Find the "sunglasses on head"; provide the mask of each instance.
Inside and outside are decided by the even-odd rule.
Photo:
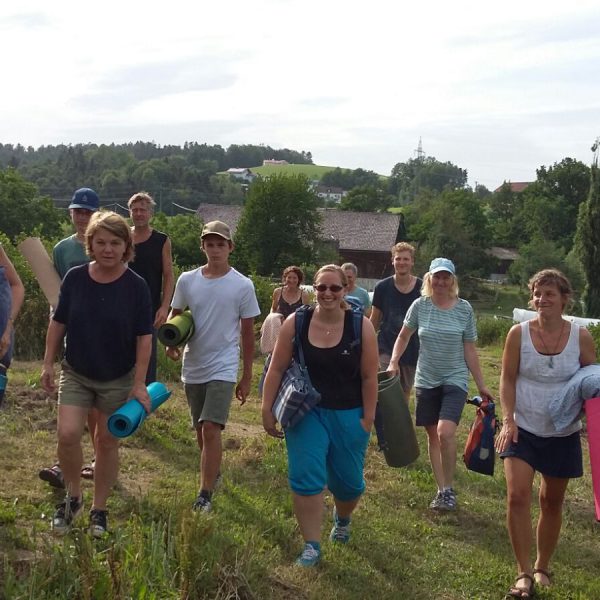
[[[321,292],[321,293],[326,291],[329,290],[334,293],[338,293],[338,292],[342,291],[344,286],[337,284],[329,285],[323,284],[319,284],[314,286],[313,286],[316,291]]]

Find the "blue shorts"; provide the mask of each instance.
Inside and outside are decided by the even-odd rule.
[[[519,458],[528,464],[535,470],[548,477],[567,478],[575,478],[583,476],[583,468],[582,451],[579,431],[564,437],[542,437],[518,428],[518,442],[510,445],[505,451],[500,454],[500,458]]]
[[[308,496],[321,493],[327,486],[335,498],[344,501],[349,501],[357,498],[364,492],[365,486],[363,471],[365,456],[370,434],[365,431],[360,423],[363,412],[362,407],[348,410],[335,410],[315,407],[294,427],[286,431],[285,435],[288,458],[288,478],[291,489],[299,495]]]

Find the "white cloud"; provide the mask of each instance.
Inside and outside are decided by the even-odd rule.
[[[194,140],[211,144],[260,143],[312,151],[316,163],[368,168],[388,174],[394,164],[411,158],[421,135],[426,153],[468,169],[470,179],[494,188],[505,179],[524,180],[535,178],[535,169],[568,156],[589,162],[591,141],[598,135],[600,17],[595,0],[578,1],[577,10],[561,1],[488,3],[465,0],[408,3],[298,0],[214,3],[183,1],[159,4],[108,0],[95,6],[69,0],[56,4],[26,0],[18,4],[0,6],[0,51],[5,58],[0,109],[3,141],[28,145],[87,142],[118,142],[142,139],[166,144]]]

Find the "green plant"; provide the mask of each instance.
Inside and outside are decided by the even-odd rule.
[[[478,344],[481,346],[486,346],[494,344],[502,344],[514,322],[510,319],[494,317],[483,317],[477,319]]]

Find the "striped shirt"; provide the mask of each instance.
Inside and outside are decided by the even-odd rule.
[[[420,346],[415,378],[415,386],[429,389],[444,385],[456,385],[467,392],[469,373],[464,354],[464,342],[474,342],[477,338],[477,333],[474,313],[470,303],[458,297],[456,304],[451,309],[441,309],[435,306],[429,297],[421,297],[412,303],[403,322],[410,329],[418,331]]]

